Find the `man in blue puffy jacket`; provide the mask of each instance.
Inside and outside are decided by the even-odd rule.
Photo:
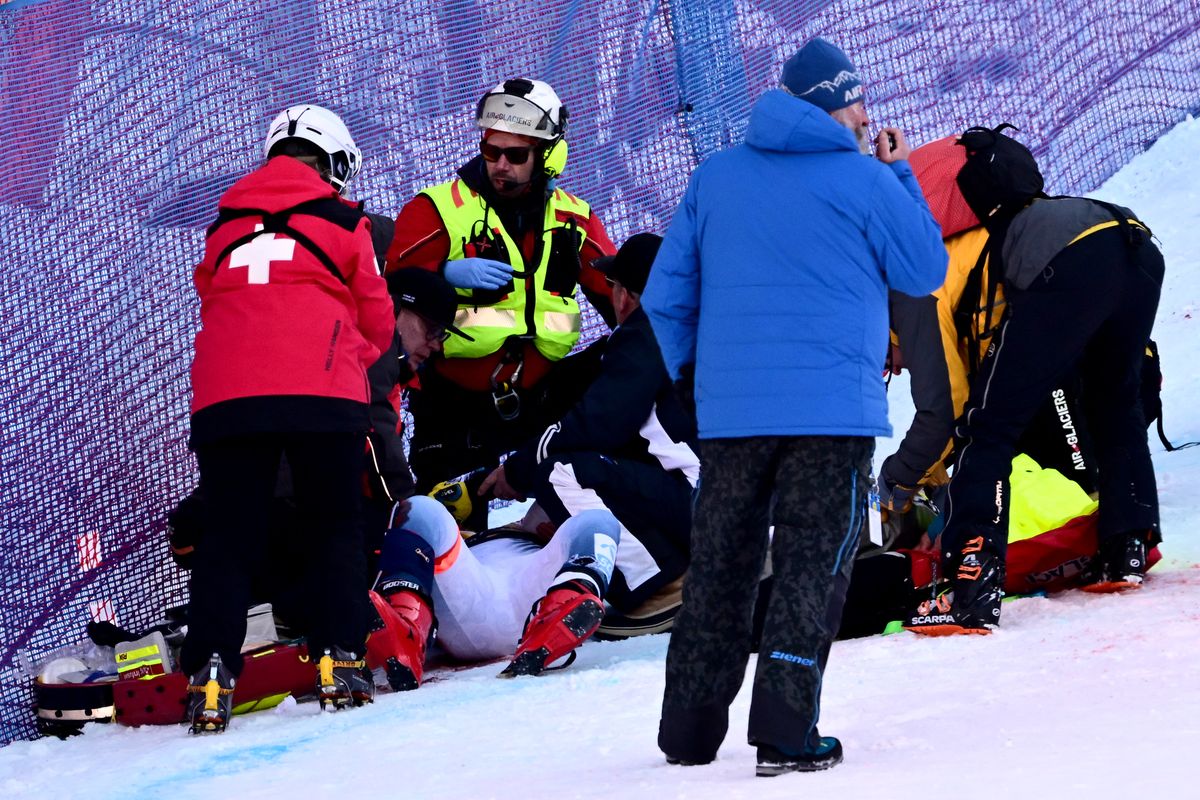
[[[890,288],[916,296],[932,293],[945,279],[947,257],[940,235],[906,159],[910,149],[899,129],[885,128],[870,143],[860,77],[846,55],[825,40],[813,39],[785,64],[779,88],[765,93],[754,106],[744,143],[707,159],[694,173],[656,260],[643,299],[672,378],[694,384],[700,440],[701,486],[694,517],[692,566],[669,649],[659,742],[670,763],[694,764],[711,762],[728,728],[728,707],[741,686],[750,648],[752,609],[771,524],[775,589],[768,608],[750,712],[748,741],[758,747],[758,775],[829,768],[842,760],[841,744],[817,733],[820,687],[830,644],[835,636],[864,515],[875,436],[891,435],[881,374],[888,341],[887,293]]]

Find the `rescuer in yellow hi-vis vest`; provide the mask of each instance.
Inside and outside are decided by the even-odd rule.
[[[482,467],[493,468],[504,454],[561,417],[586,388],[598,367],[598,347],[567,357],[579,340],[582,319],[576,291],[581,288],[609,325],[613,323],[610,289],[592,261],[616,251],[600,220],[585,201],[556,186],[567,158],[567,110],[551,86],[541,81],[510,78],[481,97],[474,119],[481,132],[479,154],[462,166],[452,180],[423,190],[400,211],[386,265],[387,272],[411,266],[437,271],[456,287],[460,301],[455,323],[474,340],[447,340],[443,357],[430,360],[420,374],[419,390],[410,389],[409,406],[414,418],[410,460],[421,494],[440,482]],[[477,529],[486,525],[486,502],[476,501],[477,512],[465,525]]]

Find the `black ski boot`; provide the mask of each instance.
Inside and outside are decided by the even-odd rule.
[[[1101,542],[1097,556],[1094,562],[1095,568],[1084,590],[1095,593],[1105,593],[1125,591],[1140,588],[1144,578],[1146,565],[1146,535],[1140,532],[1111,536]]]
[[[1001,602],[1004,596],[1005,564],[999,556],[983,550],[983,537],[974,537],[961,550],[958,567],[955,571],[950,595],[942,594],[921,604],[904,626],[907,630],[924,635],[939,636],[969,634],[988,634],[998,625]]]
[[[232,673],[223,663],[218,655],[214,652],[208,665],[191,676],[187,690],[186,720],[190,723],[190,734],[221,733],[226,729],[232,712],[233,696],[236,680]]]
[[[372,675],[366,664],[365,660],[340,648],[326,648],[318,662],[317,689],[318,700],[322,709],[335,711],[352,706],[357,707],[373,702],[374,684]]]

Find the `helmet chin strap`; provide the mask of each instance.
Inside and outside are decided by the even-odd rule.
[[[343,197],[347,196],[348,186],[346,182],[339,180],[330,175],[326,179],[329,184],[335,189],[339,195]]]

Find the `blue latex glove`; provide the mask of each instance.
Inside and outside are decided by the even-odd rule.
[[[449,283],[460,288],[483,289],[499,289],[511,281],[513,269],[511,265],[491,259],[476,257],[470,257],[457,260],[447,261],[444,268],[444,276]]]

